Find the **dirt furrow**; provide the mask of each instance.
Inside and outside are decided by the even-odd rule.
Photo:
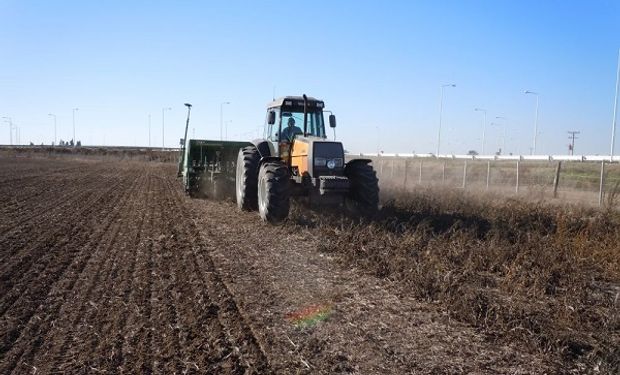
[[[77,283],[79,279],[83,277],[83,272],[88,265],[94,265],[96,270],[102,264],[98,262],[91,262],[91,258],[97,251],[99,242],[108,235],[114,235],[119,225],[117,219],[120,215],[120,211],[124,206],[124,202],[130,198],[131,192],[126,189],[118,189],[119,193],[117,198],[110,197],[109,201],[100,203],[107,208],[97,212],[106,214],[102,222],[102,230],[98,231],[84,230],[84,234],[90,234],[89,238],[85,238],[85,243],[76,245],[79,250],[74,250],[69,254],[75,254],[75,258],[71,260],[71,266],[61,272],[49,272],[55,279],[46,284],[46,288],[38,291],[39,298],[43,298],[43,303],[35,310],[25,310],[28,322],[20,336],[26,338],[33,336],[33,332],[37,332],[35,336],[41,339],[49,329],[53,329],[58,317],[58,311],[66,304],[72,305],[71,295],[76,296],[81,296],[81,294],[71,293],[74,286],[83,286],[84,282]],[[39,345],[31,347],[18,340],[11,350],[11,355],[16,362],[20,354],[25,352],[27,357],[37,351]],[[48,317],[45,321],[41,322],[37,319],[29,319],[32,315],[36,317],[40,315]],[[102,260],[109,259],[109,254],[102,253]],[[111,202],[119,204],[106,205]],[[87,226],[84,228],[93,228]],[[66,273],[67,277],[63,277]]]
[[[0,270],[0,291],[3,291],[3,296],[0,300],[0,314],[2,314],[18,300],[24,296],[24,291],[38,294],[38,289],[26,288],[31,279],[40,282],[42,286],[49,285],[49,280],[42,280],[40,274],[47,274],[53,277],[61,275],[70,263],[74,254],[68,254],[77,250],[73,243],[79,243],[83,236],[90,234],[85,229],[82,217],[88,217],[90,213],[101,214],[96,204],[106,205],[108,197],[116,195],[116,190],[121,184],[121,180],[114,184],[108,185],[108,188],[99,193],[88,194],[88,198],[80,202],[79,206],[73,210],[68,206],[62,215],[66,218],[61,224],[50,221],[46,234],[41,236],[24,248],[14,257],[10,258]],[[59,267],[55,272],[47,272],[47,268],[51,266]],[[17,281],[21,284],[13,285]]]

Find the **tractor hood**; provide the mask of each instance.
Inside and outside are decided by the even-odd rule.
[[[294,141],[291,151],[291,166],[296,169],[300,175],[308,175],[314,178],[322,176],[342,176],[344,173],[344,150],[341,142],[329,141],[323,138],[311,136],[297,136]]]

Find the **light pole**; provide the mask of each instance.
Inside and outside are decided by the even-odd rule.
[[[484,114],[484,118],[482,134],[482,138],[481,155],[484,155],[485,139],[485,135],[487,119],[487,111],[484,109],[478,108],[476,108],[473,110],[483,112]]]
[[[504,124],[497,124],[503,126],[502,145],[502,152],[505,153],[506,151],[505,147],[506,135],[506,124],[504,121]],[[496,119],[501,120],[507,121],[507,119],[505,117],[501,116],[496,116]]]
[[[620,50],[619,48],[618,58],[617,79],[616,83],[616,87],[614,103],[614,108],[612,126],[611,149],[610,157],[610,161],[613,161],[614,152],[615,134],[617,115],[618,100],[620,83]]]
[[[232,120],[229,120],[225,121],[225,139],[228,140],[227,129],[228,131],[228,126],[231,122],[232,124]]]
[[[498,144],[498,151],[500,152],[496,152],[496,154],[501,155],[503,151],[502,147],[501,146],[501,141],[499,141]],[[493,126],[501,126],[502,124],[494,122],[491,122],[490,125]],[[502,137],[497,137],[500,138]]]
[[[58,145],[57,144],[57,116],[54,114],[50,113],[47,115],[54,118],[54,146]]]
[[[441,85],[440,106],[439,120],[438,139],[437,143],[436,156],[439,156],[440,148],[441,135],[442,115],[443,104],[444,88],[447,87],[456,87],[456,85],[454,84],[443,84],[445,85]]]
[[[533,142],[533,146],[532,151],[533,149],[533,154],[536,154],[537,150],[536,149],[537,145],[538,125],[538,119],[539,99],[539,95],[537,92],[529,91],[531,90],[527,90],[523,93],[528,94],[536,95],[536,103],[535,122],[534,137]]]
[[[162,150],[164,150],[165,146],[164,129],[165,131],[165,112],[166,110],[170,110],[173,108],[169,107],[166,107],[162,108]]]
[[[229,102],[222,102],[220,105],[220,139],[223,140],[223,105],[227,105],[231,103]]]
[[[72,114],[73,132],[73,143],[74,147],[76,146],[77,142],[75,135],[75,112],[79,110],[78,108],[73,108],[72,110]]]
[[[1,118],[6,120],[4,121],[9,124],[10,138],[10,145],[13,145],[13,137],[12,135],[13,125],[11,117],[3,117]]]

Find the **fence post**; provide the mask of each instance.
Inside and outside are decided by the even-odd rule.
[[[423,159],[420,159],[419,172],[418,184],[421,185],[422,183],[422,177],[423,163]]]
[[[408,172],[409,160],[407,159],[405,159],[405,164],[403,188],[404,188],[406,191],[407,187]]]
[[[519,191],[519,187],[520,169],[520,161],[518,160],[516,164],[516,185],[515,192],[517,195]]]
[[[599,201],[598,199],[599,206],[603,206],[604,188],[605,166],[605,162],[604,159],[601,163],[600,183],[599,192]]]
[[[486,188],[488,191],[490,184],[490,174],[491,162],[489,161],[487,161],[487,169],[486,184]]]
[[[446,160],[443,161],[442,170],[442,184],[445,184],[445,180],[446,164]]]
[[[555,175],[553,183],[553,198],[557,198],[557,191],[559,183],[560,173],[562,161],[558,161],[558,163],[556,169]]]
[[[466,188],[467,170],[467,160],[464,161],[463,177],[462,188],[464,189]]]

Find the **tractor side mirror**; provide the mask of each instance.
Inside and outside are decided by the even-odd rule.
[[[270,111],[268,115],[268,124],[270,125],[275,124],[276,117],[276,113],[274,111]]]
[[[336,119],[335,115],[331,114],[330,116],[329,114],[329,124],[331,128],[335,128],[336,126]]]

